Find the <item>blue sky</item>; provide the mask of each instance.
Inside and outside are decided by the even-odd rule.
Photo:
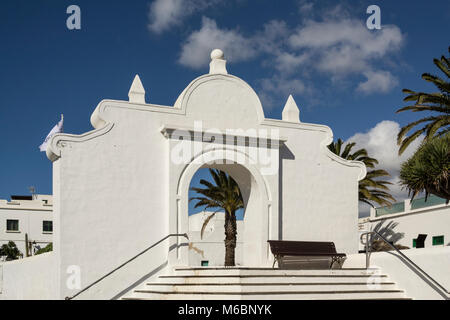
[[[323,1],[224,0],[90,1],[40,1],[2,0],[0,4],[0,133],[3,144],[0,154],[0,199],[6,199],[12,194],[28,194],[28,186],[34,185],[39,193],[51,193],[51,162],[37,149],[48,132],[58,121],[62,112],[65,117],[64,132],[78,134],[91,130],[90,115],[99,101],[106,98],[125,100],[134,75],[139,73],[147,93],[147,102],[172,106],[179,94],[192,79],[208,71],[209,53],[214,46],[222,48],[228,61],[228,71],[248,82],[261,97],[266,117],[279,118],[288,94],[292,93],[301,111],[301,121],[323,124],[332,127],[335,138],[351,139],[380,159],[380,165],[389,170],[395,181],[401,159],[396,156],[394,137],[399,127],[417,118],[417,114],[394,114],[395,110],[403,105],[401,89],[432,90],[419,76],[424,72],[437,73],[431,60],[446,53],[449,45],[448,28],[450,17],[450,2],[442,0],[426,1]],[[76,3],[81,9],[81,30],[67,30],[66,25],[66,7]],[[381,30],[366,30],[367,6],[375,4],[381,8]],[[399,200],[406,195],[394,186],[394,193]]]

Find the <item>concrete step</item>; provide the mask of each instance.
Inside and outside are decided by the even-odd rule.
[[[342,283],[340,282],[349,283],[381,283],[390,282],[389,278],[385,275],[375,275],[371,276],[367,275],[204,275],[190,276],[164,275],[157,278],[154,283],[169,283],[202,284],[206,283],[227,284],[227,283],[234,284],[265,283],[269,284],[274,283]]]
[[[125,299],[140,300],[310,300],[359,299],[405,299],[404,291],[398,290],[364,290],[342,291],[337,290],[329,291],[303,291],[263,292],[258,293],[250,292],[230,292],[198,293],[194,294],[182,291],[169,293],[153,290],[135,290],[132,297],[128,297]]]
[[[234,292],[246,292],[250,293],[269,292],[295,292],[328,291],[332,291],[336,290],[341,291],[368,290],[368,291],[377,290],[397,290],[395,283],[389,282],[374,285],[365,282],[361,283],[342,283],[297,283],[293,284],[287,283],[266,283],[234,284],[230,283],[226,284],[209,283],[197,284],[191,284],[179,283],[175,284],[167,283],[148,283],[146,288],[138,292],[155,291],[168,293],[175,292],[195,293],[200,292],[204,293],[219,292],[225,292],[229,293]]]
[[[176,267],[167,274],[158,277],[150,282],[141,284],[123,299],[152,300],[241,300],[293,300],[316,299],[322,300],[336,299],[406,299],[404,291],[398,289],[395,283],[378,268],[367,269],[348,269],[284,270],[268,268],[236,267],[232,268],[216,267]]]
[[[274,276],[278,275],[287,276],[301,275],[310,276],[318,276],[323,275],[325,276],[342,275],[354,276],[379,274],[380,270],[375,268],[367,269],[322,269],[292,270],[265,268],[215,268],[211,267],[207,268],[189,268],[179,267],[174,269],[171,275],[182,276],[203,276],[212,275],[216,276],[239,275],[256,275],[263,276],[267,275]]]

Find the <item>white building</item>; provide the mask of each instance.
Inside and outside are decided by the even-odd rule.
[[[53,216],[52,212],[53,208],[52,199],[52,195],[41,195],[37,194],[32,196],[11,196],[10,201],[6,200],[0,200],[0,246],[11,241],[15,243],[25,258],[25,235],[29,236],[27,241],[31,242],[31,255],[40,248],[45,247],[48,243],[52,242],[53,226]]]
[[[424,198],[418,198],[411,201],[408,199],[394,204],[390,207],[371,208],[369,217],[361,218],[359,220],[358,228],[361,233],[367,231],[374,230],[378,232],[394,243],[412,248],[416,248],[416,240],[419,234],[426,235],[425,243],[425,248],[437,247],[441,247],[450,245],[450,204],[446,204],[444,199],[430,195],[426,202]],[[360,242],[360,250],[364,249]]]
[[[224,225],[225,221],[225,216],[223,212],[217,212],[213,218],[208,223],[204,231],[203,236],[201,236],[201,229],[206,218],[212,214],[212,212],[200,212],[189,216],[189,260],[191,266],[223,266],[225,254],[225,246],[224,242],[225,234],[225,229]],[[242,220],[237,220],[237,241],[235,251],[235,262],[237,266],[243,265],[243,245],[244,223]]]

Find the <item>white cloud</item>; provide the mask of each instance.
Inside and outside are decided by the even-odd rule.
[[[204,10],[209,7],[217,4],[223,0],[156,0],[151,3],[148,16],[149,20],[148,29],[154,33],[159,34],[173,27],[181,24],[185,18],[199,11]]]
[[[347,142],[354,142],[357,144],[354,148],[358,149],[363,148],[367,150],[370,157],[376,158],[380,163],[375,168],[387,170],[392,175],[385,180],[387,180],[393,183],[393,184],[389,186],[391,193],[398,202],[408,198],[407,192],[400,187],[399,182],[399,175],[401,164],[413,155],[413,154],[422,141],[418,139],[409,146],[401,156],[398,156],[397,134],[400,130],[400,126],[396,121],[384,120],[368,131],[364,133],[357,133],[348,139]]]
[[[281,47],[288,34],[288,30],[286,24],[281,21],[273,20],[264,25],[262,29],[249,36],[244,35],[236,29],[231,29],[219,28],[215,20],[206,17],[202,17],[202,25],[200,29],[191,33],[182,46],[181,53],[179,60],[181,64],[195,69],[203,67],[209,62],[209,55],[212,49],[219,48],[223,50],[228,61],[235,62],[248,60],[262,54],[268,54],[272,56],[280,55],[280,59],[277,64],[281,68],[285,68],[286,63],[290,61],[291,63],[302,59],[302,57],[293,55],[289,58],[289,54],[281,52]]]
[[[266,108],[270,108],[274,106],[275,102],[272,96],[281,94],[286,97],[290,94],[298,94],[308,92],[309,88],[306,87],[303,81],[289,76],[295,68],[307,60],[306,55],[301,55],[291,54],[282,50],[283,45],[287,40],[289,32],[285,22],[274,20],[265,24],[262,29],[247,37],[237,30],[222,29],[218,27],[216,21],[203,16],[201,28],[190,35],[183,45],[179,59],[180,64],[196,69],[206,67],[209,62],[209,55],[212,49],[219,48],[223,50],[228,61],[234,62],[245,61],[260,55],[265,55],[264,59],[269,68],[273,68],[278,71],[271,80],[267,78],[260,81],[260,98]]]
[[[275,63],[275,68],[279,71],[285,73],[294,73],[298,68],[300,66],[307,62],[309,58],[309,56],[307,53],[299,54],[284,52],[280,53],[274,57]]]
[[[388,92],[394,87],[398,85],[398,81],[396,77],[393,76],[390,72],[386,71],[368,71],[364,72],[364,76],[368,79],[364,82],[362,82],[358,85],[357,90],[366,94],[381,92]]]
[[[313,2],[310,2],[306,0],[301,0],[299,1],[298,2],[298,10],[300,14],[300,15],[305,16],[303,15],[311,14],[313,10],[314,4]]]
[[[413,154],[420,143],[419,139],[413,142],[411,146],[407,148],[401,156],[398,156],[397,134],[400,130],[400,126],[397,122],[389,120],[385,120],[380,122],[374,127],[369,130],[365,133],[357,133],[348,139],[348,141],[356,142],[358,147],[364,148],[369,152],[370,156],[375,157],[380,162],[379,166],[389,171],[399,172],[400,164]]]
[[[363,21],[355,19],[348,19],[338,20],[334,19],[317,22],[309,20],[302,26],[297,29],[296,33],[289,38],[289,43],[294,49],[309,52],[314,58],[318,69],[324,72],[330,72],[334,75],[345,75],[351,73],[363,73],[369,70],[374,69],[373,62],[384,57],[389,53],[393,52],[399,49],[403,42],[403,37],[400,30],[397,26],[388,25],[384,25],[382,30],[374,32],[367,29]]]
[[[183,45],[179,61],[183,65],[195,68],[200,68],[206,66],[210,61],[209,55],[213,48],[219,48],[223,50],[225,54],[225,59],[236,62],[249,59],[256,55],[256,50],[251,39],[247,39],[236,30],[219,29],[215,21],[203,16],[201,29],[192,33]]]
[[[183,7],[183,0],[156,0],[150,5],[149,20],[149,30],[155,33],[160,33],[170,28],[171,26],[179,24],[184,14]]]
[[[262,30],[257,32],[251,37],[253,44],[261,53],[265,53],[271,55],[276,55],[280,53],[283,45],[286,41],[288,37],[290,32],[288,27],[284,21],[272,20],[265,24],[264,23]]]
[[[220,28],[214,20],[203,17],[201,29],[191,33],[182,45],[179,63],[192,68],[207,68],[210,50],[218,47],[224,51],[226,59],[231,62],[244,61],[261,57],[262,66],[273,72],[273,79],[262,79],[259,93],[267,97],[285,95],[287,88],[293,88],[286,94],[304,93],[306,87],[303,78],[315,75],[324,79],[330,87],[340,87],[353,88],[358,94],[387,93],[399,83],[391,71],[385,71],[385,64],[402,46],[405,37],[396,25],[383,25],[381,30],[368,30],[364,19],[351,17],[349,11],[338,5],[323,13],[318,12],[310,1],[298,1],[300,12],[309,12],[308,18],[304,18],[302,23],[291,29],[285,22],[274,20],[268,22],[258,31],[245,35],[237,29]],[[357,77],[367,79],[357,83]],[[269,103],[265,107],[270,106],[270,99],[262,99]],[[313,85],[308,85],[310,93]],[[300,81],[298,75],[303,75]],[[308,100],[313,99],[312,94]]]

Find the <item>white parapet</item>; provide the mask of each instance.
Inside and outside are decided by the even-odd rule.
[[[292,96],[293,95],[289,95],[288,99],[282,112],[282,120],[284,121],[300,123],[300,112],[298,107],[295,101]]]
[[[128,94],[129,98],[129,102],[134,103],[140,103],[145,104],[145,90],[140,79],[139,75],[136,74],[136,75],[131,86]]]

